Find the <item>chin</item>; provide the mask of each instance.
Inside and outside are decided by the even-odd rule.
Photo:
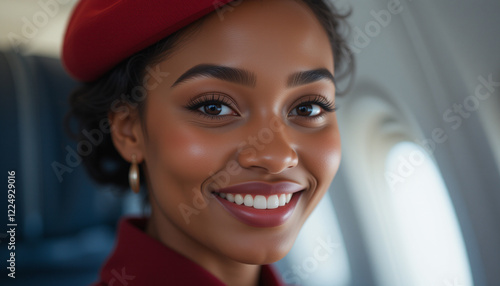
[[[242,249],[236,251],[236,253],[230,253],[226,254],[229,258],[241,263],[259,265],[271,264],[276,262],[280,260],[286,256],[291,249],[296,239],[297,235],[292,236],[294,237],[288,237],[280,243],[270,243],[254,244],[249,247],[248,246]]]
[[[284,224],[280,226],[272,228],[268,228],[252,229],[249,233],[239,234],[239,238],[230,243],[227,242],[220,245],[222,254],[228,258],[241,263],[261,265],[274,263],[285,257],[289,252],[293,246],[303,224],[308,216],[297,216],[297,219],[292,218]]]

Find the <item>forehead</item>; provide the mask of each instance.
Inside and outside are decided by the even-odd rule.
[[[221,8],[204,19],[199,27],[182,43],[177,51],[167,59],[168,66],[181,69],[172,72],[174,76],[196,65],[206,63],[238,67],[242,67],[254,72],[272,75],[281,74],[284,70],[293,71],[304,69],[325,68],[333,72],[333,56],[327,34],[314,14],[307,5],[300,1],[290,0],[247,0]]]

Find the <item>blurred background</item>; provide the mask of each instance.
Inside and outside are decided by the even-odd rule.
[[[352,9],[350,43],[356,58],[356,78],[348,94],[338,98],[338,114],[343,146],[342,164],[329,192],[307,222],[289,255],[276,264],[286,283],[297,285],[461,286],[478,285],[500,285],[500,19],[500,1],[487,1],[337,0],[332,2],[342,11]],[[75,153],[78,144],[67,137],[61,123],[67,108],[67,95],[77,84],[64,73],[59,58],[62,37],[74,0],[44,0],[34,1],[0,0],[0,82],[1,170],[4,177],[4,194],[0,203],[3,223],[0,227],[0,285],[86,285],[96,280],[100,266],[113,247],[116,223],[123,214],[143,214],[140,196],[121,195],[90,182]],[[8,278],[9,241],[7,207],[8,171],[16,171],[16,279]]]

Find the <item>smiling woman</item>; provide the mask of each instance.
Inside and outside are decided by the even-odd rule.
[[[280,279],[268,264],[278,261],[289,251],[301,227],[328,189],[340,163],[340,141],[335,112],[335,71],[344,63],[352,64],[351,54],[339,32],[344,17],[321,1],[298,1],[290,0],[248,1],[233,2],[230,10],[209,1],[163,1],[149,7],[136,1],[120,1],[109,5],[99,1],[83,1],[76,7],[66,34],[63,59],[69,73],[85,83],[71,95],[72,108],[69,118],[79,121],[77,137],[108,124],[111,128],[103,141],[84,161],[94,180],[140,191],[141,184],[152,210],[149,218],[123,219],[116,249],[102,269],[99,285],[113,284],[119,269],[136,285],[182,284],[187,285],[280,285]],[[129,16],[132,10],[137,11],[133,19]],[[111,32],[116,42],[110,43]]]

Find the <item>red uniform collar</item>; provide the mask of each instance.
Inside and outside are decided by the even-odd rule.
[[[101,270],[99,281],[93,285],[152,285],[196,285],[221,286],[225,285],[213,275],[197,264],[151,237],[147,235],[144,231],[147,222],[147,218],[125,218],[120,221],[117,242],[114,250]],[[271,265],[263,265],[261,269],[260,281],[259,285],[263,286],[284,285]]]

